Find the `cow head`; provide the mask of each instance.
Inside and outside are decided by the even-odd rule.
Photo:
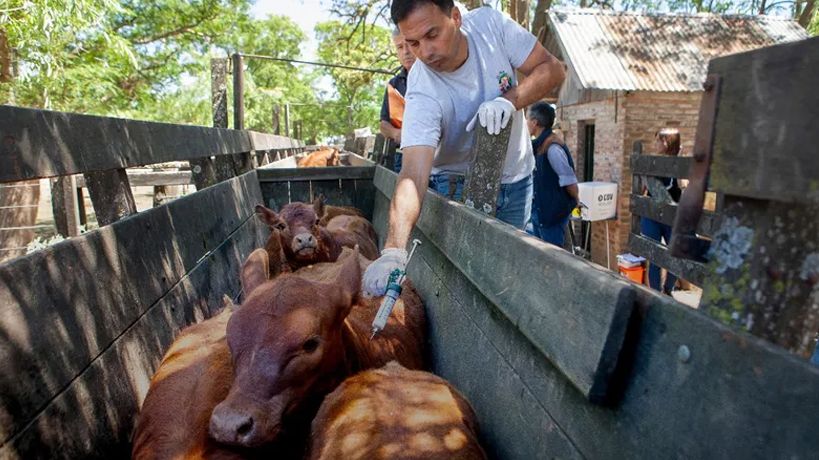
[[[275,441],[286,422],[311,417],[322,397],[340,383],[346,365],[342,336],[343,322],[350,311],[359,291],[361,274],[357,250],[333,267],[326,283],[310,281],[293,274],[283,274],[272,280],[262,282],[266,262],[266,251],[253,252],[242,272],[251,278],[242,280],[247,296],[245,301],[232,316],[227,327],[227,339],[235,371],[235,380],[226,399],[215,407],[211,417],[209,431],[214,440],[227,444],[254,447]]]
[[[299,202],[295,202],[285,205],[278,213],[261,205],[257,205],[255,209],[271,229],[278,231],[284,253],[288,260],[294,261],[305,264],[328,261],[325,254],[328,250],[327,245],[331,244],[327,233],[322,230],[319,225],[320,220],[324,213],[324,206],[323,197],[316,199],[312,205]],[[270,235],[273,239],[275,231]]]

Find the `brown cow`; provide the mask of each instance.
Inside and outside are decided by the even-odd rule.
[[[330,220],[326,226],[320,226],[320,220],[325,212],[325,205],[320,197],[311,205],[299,202],[288,203],[278,213],[261,205],[257,205],[255,210],[272,230],[279,230],[280,244],[292,270],[316,263],[336,261],[343,248],[358,245],[362,254],[372,261],[378,257],[377,236],[372,225],[363,217],[348,215],[339,215]],[[268,240],[267,246],[276,243]]]
[[[214,407],[226,398],[235,378],[226,336],[226,328],[231,316],[237,309],[229,298],[225,297],[223,310],[218,315],[184,329],[169,348],[151,381],[150,387],[139,414],[133,438],[132,457],[136,459],[215,459],[268,458],[275,453],[275,458],[301,458],[306,439],[289,437],[264,449],[251,450],[228,446],[215,442],[208,434],[209,423]],[[241,278],[243,289],[248,292],[267,281],[269,263],[264,250],[257,250],[249,256],[242,269]]]
[[[227,396],[234,376],[229,351],[225,338],[226,325],[234,309],[227,305],[222,312],[212,318],[185,328],[168,350],[151,381],[150,387],[139,414],[133,439],[132,458],[139,459],[203,458],[243,458],[239,452],[217,444],[208,437],[208,421],[214,407]]]
[[[433,460],[483,460],[486,456],[478,441],[476,417],[470,405],[458,391],[443,379],[427,372],[408,370],[396,362],[391,362],[380,369],[363,372],[349,378],[325,398],[319,411],[312,423],[311,444],[307,458],[311,460],[343,459],[348,460],[368,459]]]
[[[324,147],[310,153],[297,161],[297,167],[313,167],[336,166],[340,165],[340,155],[337,149],[329,147]]]
[[[369,341],[370,325],[381,299],[362,300],[359,295],[362,267],[370,263],[355,251],[345,250],[338,262],[318,264],[291,274],[283,274],[265,283],[249,294],[241,309],[234,314],[228,325],[227,338],[237,378],[226,399],[215,408],[210,423],[210,434],[220,442],[250,447],[274,441],[283,428],[307,436],[310,422],[325,395],[334,389],[343,379],[359,370],[382,365],[391,360],[397,360],[409,368],[423,367],[424,321],[423,304],[409,285],[405,290],[385,328],[374,341]],[[263,249],[253,253],[267,255]]]

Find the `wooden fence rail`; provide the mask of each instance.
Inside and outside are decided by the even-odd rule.
[[[640,220],[645,217],[669,226],[673,225],[678,206],[671,198],[659,178],[668,177],[683,179],[689,177],[694,158],[651,155],[642,155],[642,143],[638,141],[634,145],[631,160],[633,183],[630,205],[632,216],[631,234],[629,236],[629,251],[646,258],[651,264],[655,264],[697,285],[701,286],[706,276],[705,264],[691,260],[673,257],[668,250],[668,242],[661,244],[641,234]],[[697,228],[699,235],[710,238],[720,226],[720,214],[705,210]],[[650,192],[650,196],[643,195],[645,188]]]

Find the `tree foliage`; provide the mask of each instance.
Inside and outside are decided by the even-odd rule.
[[[391,32],[385,28],[375,25],[364,27],[344,23],[340,21],[331,21],[318,24],[315,29],[319,42],[318,54],[322,61],[366,68],[397,69],[399,64],[392,50]],[[352,128],[368,126],[374,129],[378,126],[380,105],[389,76],[370,72],[332,68],[324,68],[323,72],[333,78],[338,96],[338,102],[348,111],[345,132]]]

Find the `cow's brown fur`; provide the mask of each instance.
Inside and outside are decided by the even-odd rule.
[[[379,366],[395,358],[411,368],[423,367],[424,319],[423,305],[409,285],[402,295],[384,331],[373,342],[369,341],[369,327],[381,299],[361,300],[359,294],[361,270],[370,262],[356,252],[347,249],[337,263],[325,263],[306,268],[292,274],[283,274],[255,289],[228,324],[228,339],[237,377],[228,396],[214,411],[211,421],[211,434],[221,441],[249,447],[261,445],[276,440],[282,429],[306,432],[322,398],[336,387],[343,379],[361,369]]]
[[[297,167],[313,167],[336,166],[340,165],[340,155],[337,149],[329,147],[325,147],[310,153],[297,161]]]
[[[219,445],[208,437],[208,424],[213,408],[227,396],[234,377],[229,351],[225,338],[226,325],[233,311],[228,307],[215,317],[184,329],[168,350],[151,381],[150,387],[142,406],[137,422],[133,440],[132,457],[136,459],[215,458],[224,459],[243,458],[240,453]]]
[[[325,398],[312,424],[311,444],[307,458],[311,460],[345,459],[350,460],[393,460],[481,460],[487,458],[478,442],[476,417],[468,402],[456,389],[444,380],[427,372],[409,370],[394,361],[379,369],[366,371],[349,378]]]

